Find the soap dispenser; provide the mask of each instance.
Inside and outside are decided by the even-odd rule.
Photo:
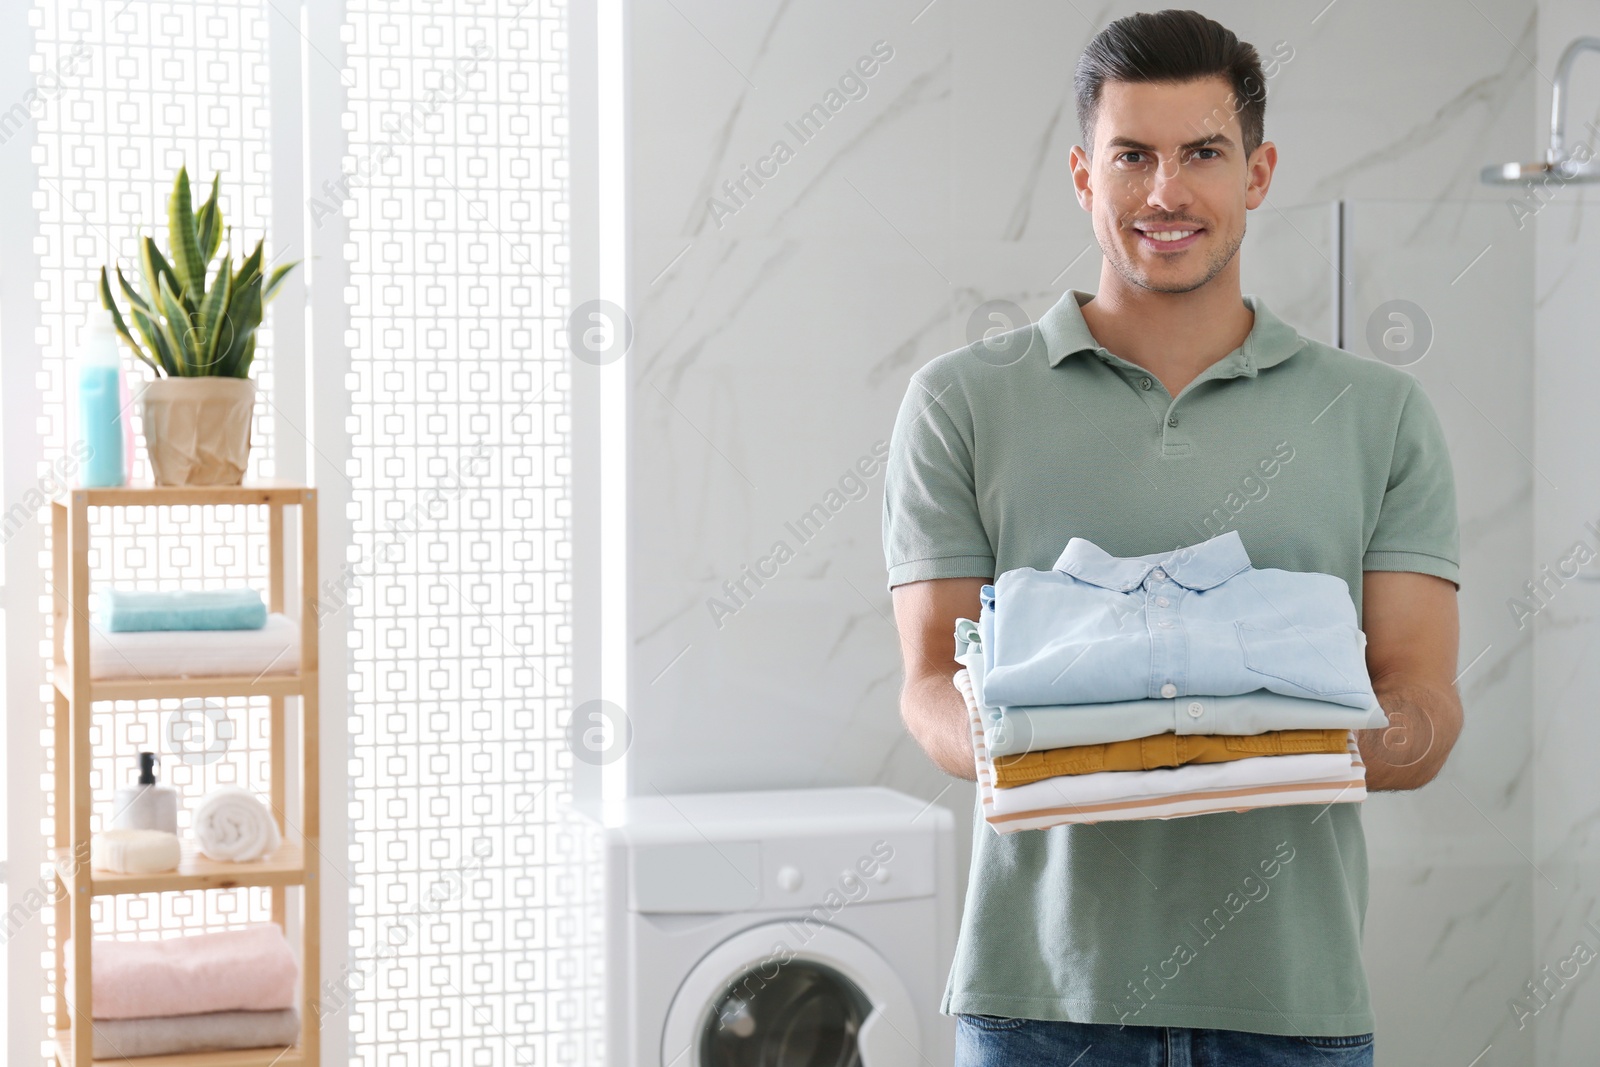
[[[136,785],[120,787],[115,791],[110,829],[146,829],[177,833],[177,798],[175,789],[157,784],[155,774],[156,754],[151,752],[139,752],[140,771]]]

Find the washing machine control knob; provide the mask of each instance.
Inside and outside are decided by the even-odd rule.
[[[795,892],[801,887],[803,880],[802,872],[793,865],[785,865],[778,870],[776,880],[779,888],[786,892]]]

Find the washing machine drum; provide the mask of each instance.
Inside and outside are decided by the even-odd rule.
[[[756,968],[736,977],[713,1007],[700,1038],[700,1062],[707,1067],[862,1067],[857,1035],[873,1007],[855,984],[828,966],[812,961],[793,960],[781,967],[769,982]]]
[[[772,924],[748,930],[716,947],[688,975],[675,998],[665,1027],[662,1062],[679,1067],[898,1067],[919,1064],[918,1025],[908,990],[886,961],[863,941],[830,927],[806,931],[791,924]],[[796,931],[810,935],[801,945]]]

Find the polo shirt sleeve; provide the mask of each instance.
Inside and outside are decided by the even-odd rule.
[[[1459,586],[1459,530],[1453,469],[1442,427],[1424,390],[1412,379],[1402,406],[1387,484],[1377,521],[1362,562],[1363,571],[1413,571],[1442,577]]]
[[[891,438],[884,481],[883,536],[889,588],[913,581],[957,577],[994,577],[994,552],[980,516],[975,485],[970,419],[964,433],[940,400],[956,394],[953,383],[935,389],[920,375],[914,375],[900,407]]]

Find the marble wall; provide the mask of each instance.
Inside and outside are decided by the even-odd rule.
[[[630,0],[631,386],[631,793],[879,783],[948,805],[966,828],[973,794],[932,768],[898,722],[899,653],[881,550],[881,451],[911,372],[965,339],[969,315],[983,301],[1007,298],[1037,316],[1066,288],[1097,289],[1101,256],[1071,190],[1066,156],[1079,137],[1071,96],[1072,64],[1096,29],[1138,6],[944,0],[852,4],[828,0]],[[1579,706],[1587,632],[1568,626],[1560,654],[1535,648],[1505,603],[1596,514],[1584,492],[1595,466],[1580,436],[1588,391],[1546,377],[1588,374],[1589,304],[1573,294],[1583,256],[1576,235],[1539,258],[1539,403],[1553,406],[1535,442],[1535,233],[1550,234],[1558,209],[1519,230],[1502,192],[1478,184],[1479,167],[1535,153],[1559,41],[1529,2],[1291,5],[1231,0],[1203,7],[1265,53],[1281,41],[1293,54],[1272,82],[1266,132],[1281,154],[1269,201],[1250,217],[1243,285],[1307,335],[1335,341],[1334,276],[1344,263],[1343,346],[1365,354],[1366,323],[1385,300],[1409,299],[1427,315],[1434,343],[1410,369],[1423,381],[1450,438],[1459,482],[1463,555],[1461,687],[1470,725],[1442,779],[1416,794],[1374,796],[1365,807],[1373,883],[1366,935],[1383,1064],[1452,1063],[1528,1064],[1577,1025],[1571,997],[1519,1031],[1507,1004],[1579,928],[1576,858],[1589,810],[1583,751],[1531,707]],[[1538,624],[1576,621],[1600,588],[1565,591]],[[765,558],[768,577],[734,599],[725,589]],[[1568,368],[1551,368],[1550,324],[1565,331]],[[1347,200],[1343,257],[1334,246],[1331,201]],[[1534,506],[1549,494],[1567,503],[1537,527]],[[1535,812],[1553,800],[1563,813],[1535,834]],[[798,534],[799,518],[821,503],[830,517]],[[1558,687],[1536,702],[1535,675]]]
[[[1600,468],[1593,440],[1595,398],[1600,379],[1596,340],[1600,333],[1600,230],[1592,216],[1600,199],[1600,185],[1570,185],[1528,194],[1523,202],[1533,205],[1537,247],[1533,289],[1536,328],[1534,400],[1537,417],[1528,466],[1533,473],[1534,554],[1523,580],[1541,583],[1539,599],[1518,594],[1535,612],[1526,629],[1534,636],[1533,680],[1530,716],[1534,840],[1522,869],[1529,872],[1534,901],[1533,953],[1518,981],[1543,985],[1540,1000],[1521,988],[1513,991],[1523,1005],[1523,1034],[1533,1035],[1539,1067],[1594,1062],[1600,1042],[1600,963],[1600,779],[1593,767],[1594,751],[1600,751],[1600,720],[1595,713],[1600,666],[1594,647],[1600,627],[1600,560],[1584,564],[1600,552]],[[1600,152],[1600,52],[1580,53],[1572,70],[1566,126],[1568,148]],[[1575,37],[1600,34],[1600,15],[1591,4],[1559,0],[1540,5],[1537,46],[1540,70],[1552,78],[1561,50]],[[1541,81],[1535,107],[1540,136],[1527,144],[1541,153],[1548,141],[1550,87]]]

